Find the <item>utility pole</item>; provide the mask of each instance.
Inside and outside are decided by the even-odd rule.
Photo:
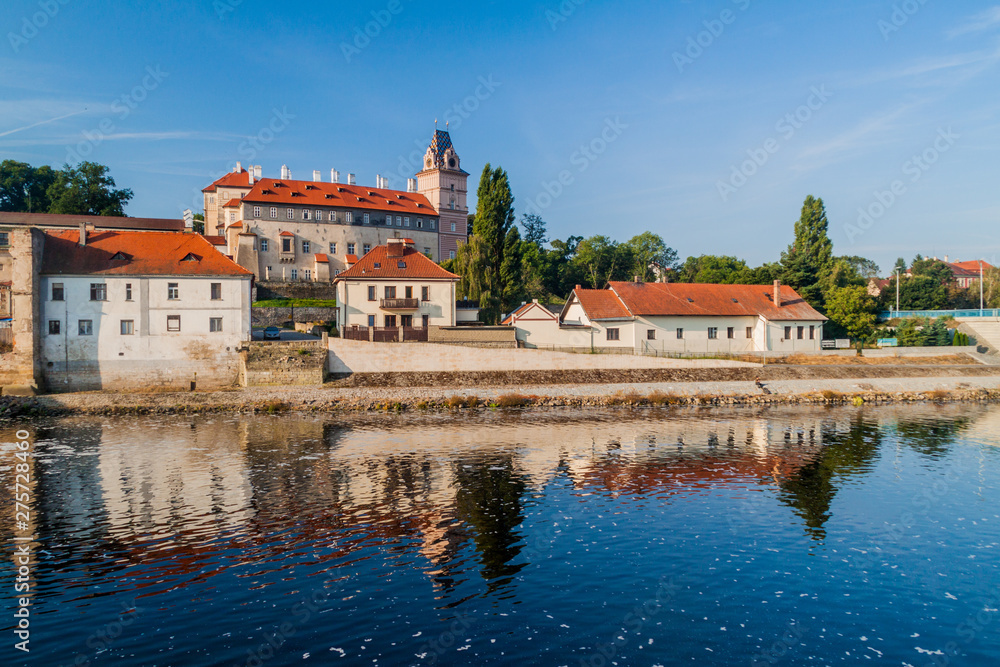
[[[897,318],[899,313],[900,305],[900,273],[898,267],[896,270],[896,312]]]
[[[983,317],[984,305],[984,277],[983,262],[980,258],[979,262],[980,272],[980,316]]]

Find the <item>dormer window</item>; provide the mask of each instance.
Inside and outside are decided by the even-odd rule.
[[[400,269],[405,269],[406,267],[406,262],[403,260],[399,260],[397,263],[397,268]]]
[[[112,256],[110,261],[128,261],[128,258],[123,252],[119,251]]]
[[[199,261],[199,257],[193,253],[188,253],[181,261],[187,262],[194,261]]]

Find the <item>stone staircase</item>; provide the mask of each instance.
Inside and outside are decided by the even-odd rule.
[[[959,330],[969,335],[980,349],[992,355],[1000,355],[1000,319],[992,318],[958,318]]]

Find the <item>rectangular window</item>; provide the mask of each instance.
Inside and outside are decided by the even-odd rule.
[[[366,212],[363,215],[363,223],[366,224],[370,224],[370,214]]]
[[[676,338],[680,340],[684,338],[684,329],[682,328],[677,328],[676,331]]]
[[[311,270],[309,269],[305,269],[304,272],[304,280],[308,282],[311,281]]]
[[[261,216],[261,207],[259,206],[254,206],[253,209],[253,214],[254,218],[260,218]]]
[[[608,341],[616,341],[620,340],[619,335],[619,328],[607,328],[606,331],[606,336]]]
[[[449,259],[450,259],[454,260],[456,257],[456,251],[452,250],[450,250],[449,253]]]
[[[167,296],[168,300],[179,300],[179,283],[168,283],[168,294]]]
[[[735,328],[733,327],[728,327],[727,330],[727,338],[730,339],[734,339],[735,337]]]
[[[376,323],[376,316],[374,315],[368,315],[367,322],[368,320],[368,327],[375,327]]]
[[[235,212],[231,211],[229,213],[229,222],[235,222],[236,220],[236,216]]]
[[[402,315],[400,319],[402,319],[400,323],[402,327],[407,328],[412,328],[412,315]]]
[[[412,299],[413,297],[413,287],[411,286],[406,286],[405,289],[405,298],[408,299]]]
[[[90,301],[107,301],[107,287],[105,283],[90,283]]]
[[[323,214],[322,210],[316,210],[314,219],[320,223],[323,219]]]
[[[78,325],[78,335],[83,336],[89,336],[93,334],[92,327],[92,320],[79,320]]]
[[[799,340],[803,340],[804,338],[804,326],[798,326],[797,329],[797,339]]]
[[[809,330],[809,337],[810,341],[815,339],[815,327],[814,325],[810,325]]]
[[[282,252],[288,253],[293,251],[291,238],[286,237],[281,239],[282,243]]]
[[[132,301],[132,286],[129,282],[125,286],[125,301]]]
[[[5,248],[9,247],[9,232],[0,232],[0,246]]]
[[[410,218],[408,217],[404,217],[403,223],[404,221],[404,227],[409,227],[410,225]]]
[[[310,248],[311,246],[309,241],[303,241],[302,244],[302,249],[304,254],[306,254],[310,253]]]
[[[429,315],[421,315],[422,327],[425,329],[427,329],[429,325]]]
[[[269,211],[271,220],[272,219],[277,219],[278,211],[277,207],[270,207]]]
[[[396,315],[384,315],[384,326],[388,328],[392,328],[396,327]]]
[[[377,300],[377,287],[372,285],[367,286],[368,296],[368,301],[373,302]]]
[[[259,244],[260,242],[260,248],[261,252],[268,252],[269,247],[269,243],[267,239],[260,239]]]
[[[210,287],[211,295],[211,300],[222,300],[222,283],[211,283],[211,289]]]
[[[348,243],[347,246],[347,254],[351,254],[351,255],[355,254],[356,246],[354,243]]]
[[[311,212],[307,209],[303,209],[302,214],[303,221],[304,220],[310,220],[311,216]]]
[[[48,331],[49,335],[60,335],[61,331],[61,320],[48,320]]]
[[[785,326],[784,329],[784,340],[789,340],[791,339],[791,335],[792,327],[790,326]]]
[[[450,226],[451,226],[451,232],[455,232],[456,230],[456,223],[454,222],[452,222]]]
[[[64,301],[64,283],[52,283],[52,294],[51,301]]]
[[[330,242],[329,245],[329,253],[333,255],[335,255],[337,251],[337,246],[336,242]]]
[[[416,226],[419,230],[423,228],[423,219],[421,218],[417,218],[416,222]]]
[[[384,291],[384,299],[396,299],[396,286],[385,286]]]
[[[349,211],[348,211],[346,212],[345,213],[345,222],[349,224],[353,223],[353,212]]]
[[[655,329],[648,329],[647,332],[647,340],[655,340],[656,338],[656,333]]]
[[[181,329],[181,319],[180,315],[167,315],[167,332],[179,332]]]
[[[431,230],[435,229],[435,220],[429,220],[429,226]]]
[[[753,327],[746,327],[746,338],[749,339],[753,337]]]
[[[400,216],[396,216],[396,226],[402,226],[402,217]]]
[[[223,318],[219,317],[210,318],[210,332],[223,332]]]
[[[294,209],[290,208],[286,208],[286,217],[289,221],[294,219]]]
[[[125,335],[134,335],[134,320],[120,320],[120,334],[124,336]]]
[[[429,286],[421,286],[421,301],[425,302],[429,301]]]
[[[708,339],[713,340],[718,339],[718,328],[714,327],[708,327]]]
[[[329,215],[329,220],[332,222],[336,222],[337,218],[337,214],[336,211],[331,211]]]
[[[426,256],[430,257],[431,250],[430,247],[424,247],[423,252]]]
[[[369,244],[363,244],[363,254],[365,254],[365,255],[369,253],[371,249],[371,245]]]
[[[291,280],[293,281],[297,281],[298,279],[298,271],[296,268],[292,268],[291,271]]]

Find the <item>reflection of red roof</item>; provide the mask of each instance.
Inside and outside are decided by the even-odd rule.
[[[79,231],[45,232],[42,273],[48,275],[164,275],[215,276],[251,276],[251,273],[223,255],[204,237],[198,234],[182,234],[170,232],[133,232],[99,231],[87,233],[86,246],[79,245]],[[123,259],[111,259],[120,255]]]
[[[399,215],[436,216],[437,214],[427,198],[421,194],[369,187],[317,181],[300,181],[263,178],[255,183],[251,190],[242,200],[248,202],[270,204],[284,204],[308,206],[331,206],[345,208],[375,210]]]
[[[321,254],[317,253],[316,255],[315,253],[315,261],[318,263],[329,263],[329,259],[327,255],[325,254]]]
[[[203,189],[203,192],[214,192],[219,187],[237,187],[246,188],[250,187],[249,182],[249,174],[245,169],[238,172],[230,172],[221,177],[207,187]]]
[[[629,318],[631,315],[612,290],[577,289],[573,292],[590,320]]]
[[[375,247],[356,263],[338,275],[335,280],[354,279],[404,279],[427,280],[458,280],[458,276],[445,270],[424,255],[409,247],[405,247],[402,257],[388,257],[388,245],[380,245]]]
[[[822,321],[827,319],[816,311],[789,286],[782,285],[780,289],[781,305],[777,306],[772,302],[774,288],[770,285],[725,285],[707,284],[611,282],[610,287],[620,298],[625,307],[635,316],[710,316],[751,317],[762,316],[771,321],[789,320]]]

